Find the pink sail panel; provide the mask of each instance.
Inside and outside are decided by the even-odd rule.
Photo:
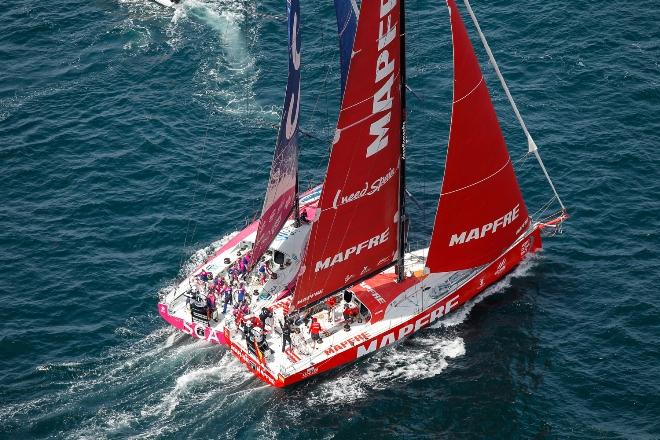
[[[287,0],[288,23],[289,59],[288,79],[282,116],[266,194],[250,263],[250,270],[254,267],[273,241],[286,222],[295,206],[297,184],[298,160],[298,120],[300,105],[300,9],[298,0]]]
[[[292,305],[298,309],[318,300],[392,263],[397,257],[401,132],[401,72],[399,23],[400,7],[397,0],[383,1],[368,0],[362,3],[349,71],[332,150],[320,202],[320,211],[312,227]]]
[[[454,74],[454,98],[445,171],[428,258],[427,265],[432,272],[441,272],[472,268],[492,261],[514,242],[528,225],[529,218],[490,96],[472,45],[454,0],[446,0],[449,7],[453,44]]]

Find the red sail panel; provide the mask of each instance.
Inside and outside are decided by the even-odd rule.
[[[293,301],[294,308],[301,308],[392,263],[397,258],[401,129],[401,72],[399,23],[400,7],[398,0],[381,1],[369,0],[362,3],[349,71],[328,168],[320,200],[320,213],[313,223]]]
[[[454,0],[448,0],[453,42],[454,84],[452,113],[446,165],[434,228],[429,251],[427,265],[432,272],[445,272],[475,267],[492,261],[514,242],[528,224],[529,218],[490,96],[472,45]]]

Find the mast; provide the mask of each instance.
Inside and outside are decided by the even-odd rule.
[[[405,175],[406,153],[406,74],[405,51],[405,0],[399,0],[400,16],[400,40],[401,102],[401,122],[400,126],[401,136],[400,149],[401,153],[400,162],[400,168],[399,221],[398,230],[399,236],[398,245],[398,260],[396,264],[397,280],[400,283],[405,277],[404,263],[407,233],[407,216],[405,206],[405,202],[406,190],[405,186],[406,180]]]

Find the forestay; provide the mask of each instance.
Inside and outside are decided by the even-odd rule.
[[[321,196],[319,213],[312,227],[293,301],[293,307],[301,308],[391,264],[397,258],[401,143],[401,71],[399,23],[400,5],[397,0],[383,1],[364,1],[360,10],[352,57],[332,150]]]
[[[299,0],[287,0],[289,55],[288,79],[282,116],[266,194],[253,250],[252,267],[256,264],[280,231],[296,205],[295,201],[297,197],[298,148],[298,125],[300,102],[300,47]]]
[[[492,261],[514,242],[529,224],[528,213],[512,165],[502,132],[478,61],[454,0],[448,0],[453,44],[454,83],[452,113],[447,156],[443,181],[428,258],[427,266],[433,272],[444,272],[475,267]]]

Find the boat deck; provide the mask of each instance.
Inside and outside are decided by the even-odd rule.
[[[386,288],[391,286],[382,281],[387,281],[398,288],[388,300],[381,318],[377,318],[371,310],[367,313],[361,313],[346,329],[343,311],[345,302],[341,293],[337,295],[335,307],[329,307],[325,302],[314,308],[308,318],[316,317],[323,331],[322,342],[316,342],[312,340],[309,330],[309,321],[292,327],[292,347],[282,351],[283,340],[281,332],[281,324],[284,320],[284,314],[292,298],[288,297],[272,304],[274,317],[266,326],[265,338],[269,348],[263,355],[262,366],[268,369],[275,378],[279,375],[288,376],[319,364],[354,346],[362,344],[376,336],[384,334],[427,309],[449,293],[450,289],[440,294],[423,288],[420,283],[424,278],[423,269],[425,249],[406,256],[406,270],[413,274],[408,284],[396,283],[396,276],[393,268],[381,274],[381,283],[370,280],[371,286],[365,282],[351,290],[363,289],[384,292]],[[248,347],[242,330],[232,323],[228,323],[228,328],[230,332],[232,345],[236,345],[256,359],[260,358],[254,347]],[[351,304],[358,307],[364,304],[360,299],[361,295],[354,292]],[[448,280],[456,273],[446,273],[443,277]]]

